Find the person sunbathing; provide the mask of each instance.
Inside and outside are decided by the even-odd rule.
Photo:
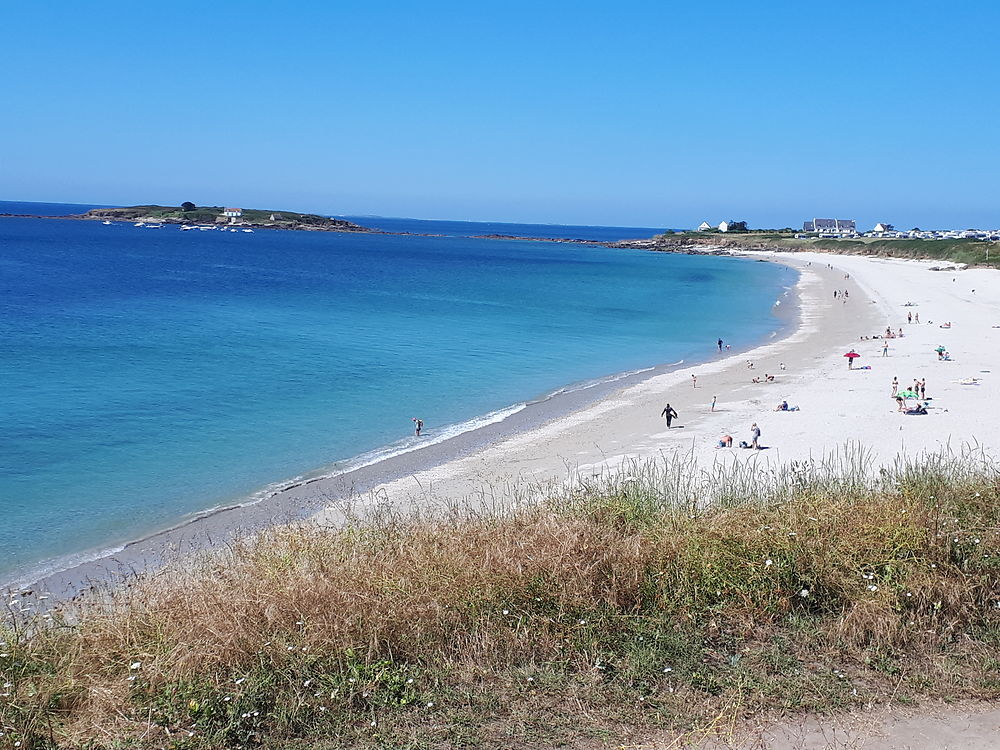
[[[725,434],[719,439],[718,447],[723,448],[731,448],[733,445],[733,439],[731,435]]]
[[[788,411],[789,409],[787,400],[783,400],[782,402],[775,407],[775,411]]]

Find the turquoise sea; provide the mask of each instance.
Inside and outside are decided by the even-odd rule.
[[[781,327],[773,305],[795,281],[794,273],[778,265],[739,259],[673,255],[572,244],[476,239],[467,235],[494,233],[607,240],[652,235],[652,228],[565,227],[355,218],[389,230],[444,236],[395,236],[258,230],[253,233],[139,228],[126,224],[4,217],[0,219],[0,424],[0,581],[92,555],[216,506],[248,500],[294,477],[327,473],[433,442],[497,419],[561,388],[663,363],[712,357],[719,336],[738,349],[766,339]],[[0,202],[0,213],[72,214],[88,207]],[[422,417],[427,429],[419,442],[412,435],[411,417]]]

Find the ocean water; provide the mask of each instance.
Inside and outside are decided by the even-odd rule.
[[[524,224],[496,222],[440,221],[373,216],[345,216],[339,217],[370,228],[391,232],[471,237],[487,235],[500,235],[522,237],[561,239],[578,239],[611,242],[627,239],[644,239],[664,232],[665,228],[621,227],[540,224]]]
[[[414,448],[411,416],[426,421],[425,442],[439,439],[504,415],[563,386],[662,363],[711,355],[719,335],[738,348],[765,339],[780,327],[772,306],[796,278],[782,266],[739,259],[673,255],[568,244],[433,237],[269,231],[238,233],[0,217],[0,513],[0,580],[123,543],[215,506],[250,499],[276,481],[331,471],[377,455]],[[24,213],[12,203],[0,203],[0,213]]]

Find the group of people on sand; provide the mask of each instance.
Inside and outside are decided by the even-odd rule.
[[[760,445],[761,430],[755,421],[751,426],[750,430],[749,441],[742,441],[738,444],[740,448],[759,450],[763,447]],[[729,434],[725,434],[719,439],[716,448],[733,448],[734,438]]]
[[[926,395],[926,378],[914,379],[912,387],[907,391],[901,392],[899,389],[899,383],[898,378],[894,376],[892,382],[892,386],[891,397],[894,398],[897,404],[897,411],[906,414],[918,414],[923,415],[927,414],[926,402],[928,399]],[[919,399],[916,406],[908,406],[906,399],[915,397]]]

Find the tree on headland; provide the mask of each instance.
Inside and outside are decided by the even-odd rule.
[[[187,201],[181,204],[181,209],[186,212],[196,210],[196,205],[189,201]]]

